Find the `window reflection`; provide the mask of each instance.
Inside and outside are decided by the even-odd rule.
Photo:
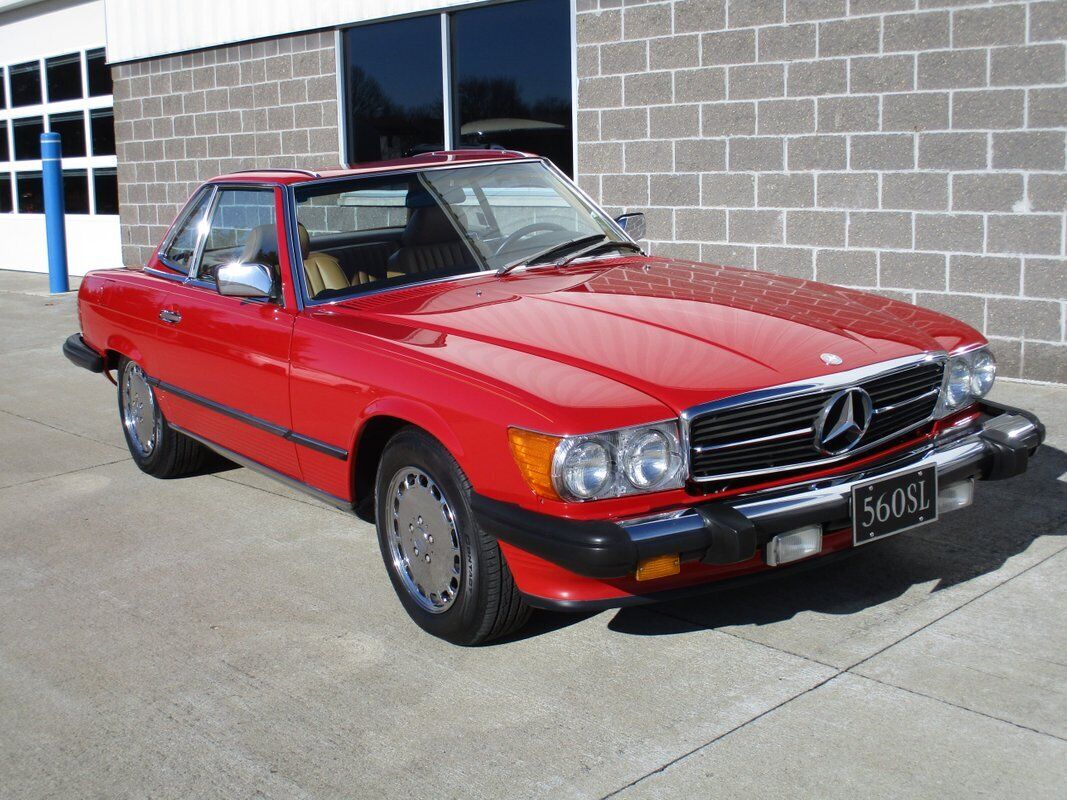
[[[443,144],[443,122],[440,19],[437,15],[350,28],[345,34],[347,127],[350,161],[357,162],[395,158],[441,148]]]
[[[110,69],[107,65],[105,50],[101,48],[86,53],[89,96],[96,96],[111,95],[113,91],[112,78]]]
[[[7,172],[0,175],[0,213],[10,213],[13,209],[11,176]]]
[[[455,140],[462,145],[495,146],[533,152],[549,158],[565,172],[572,173],[571,89],[569,4],[564,0],[524,0],[517,2],[457,12],[452,15],[452,45],[455,123]]]

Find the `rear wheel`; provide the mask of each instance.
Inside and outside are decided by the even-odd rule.
[[[203,445],[171,428],[158,405],[154,391],[145,372],[136,362],[123,358],[118,365],[118,407],[124,435],[133,460],[142,471],[159,478],[183,477],[199,470],[203,464],[207,451]]]
[[[457,463],[438,441],[416,428],[406,428],[396,434],[386,447],[378,471],[376,489],[376,519],[380,549],[396,594],[413,620],[427,632],[459,645],[476,645],[518,630],[529,618],[529,609],[518,591],[496,540],[479,529],[469,506],[471,485]]]

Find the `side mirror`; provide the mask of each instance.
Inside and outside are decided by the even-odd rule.
[[[219,294],[225,296],[249,298],[270,298],[274,296],[274,279],[273,272],[270,267],[257,263],[232,263],[218,266],[216,273],[216,283]]]
[[[615,218],[616,223],[622,228],[631,239],[638,241],[644,238],[646,233],[646,228],[645,215],[641,212],[627,213]]]

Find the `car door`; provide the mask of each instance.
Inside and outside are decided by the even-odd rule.
[[[159,377],[173,423],[213,443],[292,478],[300,479],[299,465],[291,435],[291,420],[288,393],[290,348],[294,315],[278,294],[278,299],[252,299],[221,296],[215,284],[215,272],[220,265],[236,261],[267,264],[280,282],[282,272],[277,238],[282,209],[280,189],[253,185],[218,186],[207,215],[207,224],[186,280],[173,286],[160,315],[171,331],[169,357]]]

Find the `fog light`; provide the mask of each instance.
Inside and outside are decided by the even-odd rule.
[[[678,554],[669,554],[644,559],[639,562],[635,575],[636,580],[641,581],[670,576],[680,573],[680,559]]]
[[[807,526],[776,536],[767,543],[765,552],[766,562],[770,567],[798,560],[818,553],[822,548],[822,529],[820,525]]]
[[[938,493],[938,512],[942,513],[966,507],[972,504],[974,491],[974,483],[973,478],[965,481],[954,483],[940,489]]]

